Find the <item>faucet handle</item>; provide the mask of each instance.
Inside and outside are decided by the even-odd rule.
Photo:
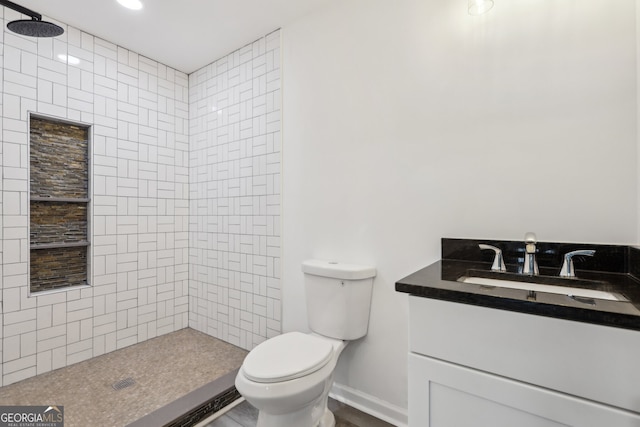
[[[536,252],[536,248],[537,238],[534,232],[527,232],[525,235],[524,239],[525,245],[525,252],[528,254],[535,254]]]
[[[491,269],[492,271],[496,271],[505,272],[506,268],[503,258],[501,249],[497,247],[491,245],[483,244],[479,244],[480,249],[485,250],[494,250],[495,254],[494,260]]]
[[[575,271],[573,263],[573,257],[582,255],[585,256],[593,256],[596,251],[594,250],[578,250],[569,252],[564,255],[564,260],[559,276],[564,277],[575,277]]]
[[[527,232],[524,237],[525,249],[525,253],[522,273],[529,275],[539,275],[539,270],[538,265],[535,257],[537,250],[536,248],[537,238],[534,232]]]

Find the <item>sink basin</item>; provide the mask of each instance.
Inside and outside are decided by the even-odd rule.
[[[618,301],[626,301],[626,299],[620,295],[604,291],[574,287],[514,281],[471,276],[471,277],[464,276],[457,280],[461,282],[484,286],[499,287],[549,293],[567,295],[582,298],[591,298]]]

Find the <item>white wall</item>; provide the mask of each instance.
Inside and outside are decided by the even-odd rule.
[[[3,310],[0,337],[0,385],[5,385],[186,327],[188,323],[188,83],[186,75],[149,59],[63,24],[65,34],[54,39],[38,39],[20,36],[6,30],[6,22],[20,18],[19,14],[0,7],[2,54],[2,139],[1,148],[2,188],[2,227],[1,298]],[[92,287],[46,295],[29,296],[28,272],[29,250],[28,215],[28,112],[92,124],[92,256]],[[58,54],[74,56],[81,61],[76,66],[59,61]]]
[[[636,0],[635,4],[636,6],[636,62],[636,73],[637,77],[636,88],[636,130],[640,125],[640,32],[638,29],[638,23],[640,23],[640,0]],[[637,182],[640,182],[640,132],[636,131],[637,145],[637,172]],[[638,185],[638,195],[637,199],[638,205],[638,214],[637,218],[638,224],[638,236],[636,242],[640,241],[640,185]]]
[[[526,230],[536,231],[541,240],[631,243],[637,240],[638,216],[637,178],[635,1],[625,0],[614,3],[540,0],[499,1],[488,16],[469,18],[464,1],[434,0],[351,0],[283,28],[283,329],[306,329],[300,261],[313,256],[376,265],[377,269],[369,336],[347,348],[337,371],[338,384],[354,391],[356,400],[400,419],[406,405],[407,297],[394,291],[394,281],[438,259],[441,236],[520,239]],[[62,38],[37,41],[2,32],[2,249],[2,379],[6,384],[186,326],[188,194],[187,83],[186,75],[70,27]],[[89,289],[27,299],[27,110],[94,124],[94,287]],[[56,54],[69,52],[84,60],[80,67],[56,63]],[[259,342],[262,335],[253,331],[244,344]],[[252,330],[262,322],[240,317]],[[276,171],[271,169],[273,195],[277,196]],[[5,10],[7,21],[18,17]]]
[[[637,239],[636,69],[635,1],[591,2],[541,0],[495,1],[494,10],[482,17],[468,16],[465,1],[437,0],[353,0],[283,27],[283,330],[307,328],[300,262],[313,256],[377,266],[369,335],[345,349],[335,382],[355,391],[363,406],[387,405],[391,418],[407,406],[407,295],[394,292],[394,282],[440,258],[440,237],[521,239],[526,231],[535,231],[541,241],[570,241],[632,243]]]
[[[280,267],[280,174],[281,168],[280,103],[280,32],[276,31],[189,75],[190,100],[190,315],[189,326],[247,349],[281,332]]]

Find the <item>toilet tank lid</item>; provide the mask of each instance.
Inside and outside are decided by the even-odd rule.
[[[376,271],[375,267],[344,263],[332,261],[311,259],[313,260],[307,260],[302,263],[302,271],[307,274],[339,279],[346,280],[360,280],[375,277],[376,275]]]

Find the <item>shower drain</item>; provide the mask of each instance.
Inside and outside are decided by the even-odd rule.
[[[112,385],[113,389],[117,390],[121,390],[125,388],[129,387],[135,384],[135,380],[133,378],[129,377],[124,379],[117,382]]]

